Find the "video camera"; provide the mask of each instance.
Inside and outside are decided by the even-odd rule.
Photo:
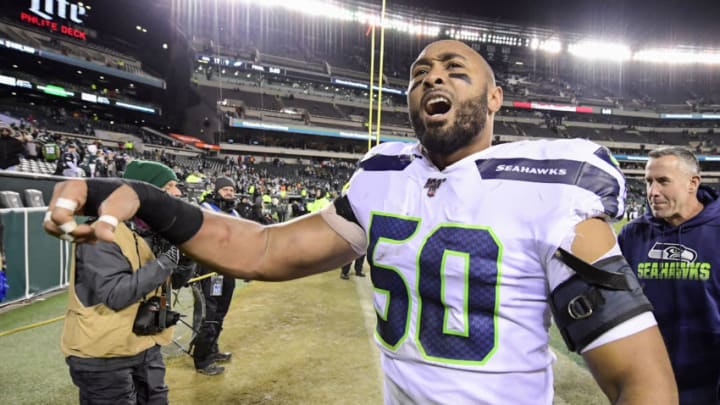
[[[158,334],[167,328],[175,325],[180,319],[180,313],[167,309],[167,306],[163,304],[161,297],[156,296],[140,303],[133,327],[133,332],[137,335],[145,336]],[[164,323],[162,321],[164,317]]]

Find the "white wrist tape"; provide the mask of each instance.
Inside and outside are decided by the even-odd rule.
[[[58,200],[56,201],[54,206],[59,208],[63,208],[68,210],[74,213],[78,205],[76,201],[70,199],[62,198],[58,198]]]
[[[110,225],[114,228],[116,228],[117,227],[119,222],[117,218],[111,215],[102,215],[96,220],[99,222],[104,222]]]
[[[71,220],[59,226],[59,227],[65,234],[69,234],[76,229],[78,225],[77,224],[75,220]]]

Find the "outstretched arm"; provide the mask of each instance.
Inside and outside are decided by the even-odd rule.
[[[652,326],[636,333],[586,351],[583,356],[598,384],[613,404],[678,404],[678,395],[675,380],[665,346],[657,326]],[[588,263],[593,263],[612,248],[616,243],[614,233],[608,224],[600,219],[589,219],[576,226],[576,233],[571,252]]]
[[[318,212],[285,223],[267,226],[239,218],[235,218],[211,212],[204,212],[203,225],[195,236],[181,246],[186,253],[202,263],[219,271],[240,278],[270,281],[288,280],[335,269],[352,260],[357,256],[348,242],[337,234],[325,221]]]
[[[357,256],[348,242],[337,234],[319,214],[304,216],[296,220],[277,225],[265,226],[239,218],[207,212],[201,212],[198,208],[169,196],[161,190],[146,184],[133,186],[117,181],[87,180],[71,180],[56,185],[49,207],[50,216],[44,223],[45,230],[50,234],[80,243],[98,240],[113,241],[113,218],[121,221],[129,219],[136,215],[148,223],[165,238],[180,245],[183,251],[199,262],[231,276],[240,278],[264,280],[284,280],[301,277],[337,268]],[[74,225],[73,215],[82,213],[101,216],[93,225]]]

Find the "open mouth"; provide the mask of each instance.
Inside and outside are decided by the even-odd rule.
[[[447,113],[451,109],[452,105],[449,99],[441,95],[437,95],[428,98],[424,105],[424,109],[427,114],[432,117],[435,116],[441,116]]]

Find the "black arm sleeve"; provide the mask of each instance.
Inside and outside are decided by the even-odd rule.
[[[333,201],[337,214],[350,222],[354,223],[360,226],[360,224],[355,215],[350,204],[348,197],[346,195],[341,197],[337,198]]]
[[[169,259],[164,257],[148,262],[134,273],[129,262],[122,253],[118,245],[112,243],[99,241],[94,244],[79,244],[76,248],[76,282],[75,287],[78,298],[86,306],[92,306],[102,303],[114,310],[120,310],[140,300],[151,291],[159,287],[172,272],[174,265]]]
[[[145,222],[154,230],[174,245],[180,245],[194,236],[201,227],[203,220],[203,215],[201,209],[177,198],[171,196],[164,191],[148,183],[140,181],[112,179],[86,179],[88,193],[84,213],[90,216],[97,216],[100,204],[116,189],[123,184],[128,184],[137,193],[140,203],[140,207],[135,215]]]
[[[86,180],[87,188],[87,199],[83,209],[83,213],[89,216],[98,216],[98,210],[101,203],[116,189],[124,184],[122,180],[118,178],[93,178]]]

